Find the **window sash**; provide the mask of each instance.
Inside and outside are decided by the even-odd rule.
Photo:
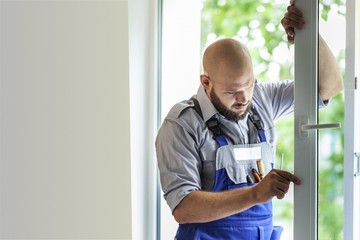
[[[359,170],[356,154],[360,154],[360,145],[359,140],[360,130],[356,123],[359,123],[359,99],[360,101],[359,92],[356,86],[356,80],[359,69],[358,63],[359,51],[358,47],[359,35],[359,7],[356,0],[348,0],[346,4],[346,55],[345,88],[345,105],[344,128],[344,201],[344,239],[360,239],[360,234],[358,226],[360,225],[360,177],[356,174]]]
[[[297,32],[295,48],[295,108],[294,117],[295,121],[294,130],[294,162],[294,167],[295,173],[302,181],[302,185],[294,187],[294,240],[307,239],[312,240],[317,239],[317,178],[318,138],[316,130],[306,131],[301,131],[301,126],[307,124],[318,124],[318,118],[318,32],[319,25],[318,10],[318,0],[306,0],[297,2],[297,6],[302,10],[307,23],[303,30]]]

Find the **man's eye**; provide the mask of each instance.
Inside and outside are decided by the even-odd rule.
[[[232,92],[225,92],[225,94],[230,95],[234,95],[236,93]]]

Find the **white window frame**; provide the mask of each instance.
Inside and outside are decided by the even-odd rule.
[[[318,239],[317,226],[318,203],[317,198],[317,188],[318,184],[317,173],[318,169],[317,162],[318,154],[317,131],[303,131],[303,127],[308,124],[318,125],[317,115],[318,77],[318,18],[318,0],[305,0],[297,3],[298,7],[303,10],[304,16],[307,21],[306,27],[302,31],[297,34],[295,49],[295,74],[296,78],[295,87],[295,147],[294,151],[295,167],[295,174],[303,180],[302,186],[295,186],[294,199],[294,239]],[[357,89],[357,60],[359,52],[357,47],[358,41],[358,19],[356,13],[358,7],[355,0],[347,0],[346,18],[347,22],[346,31],[346,69],[345,92],[345,119],[343,128],[345,132],[344,160],[345,164],[344,181],[345,185],[344,190],[344,239],[359,239],[359,218],[360,213],[359,206],[360,183],[359,162],[357,155],[359,155],[359,127],[355,123],[359,122],[358,106],[359,98],[359,93]],[[308,96],[305,98],[300,96]]]
[[[297,7],[302,10],[307,23],[304,28],[296,33],[295,56],[295,106],[294,117],[295,121],[294,128],[294,170],[296,175],[302,180],[302,185],[294,187],[294,240],[300,240],[306,239],[311,240],[317,239],[317,163],[318,153],[317,130],[307,131],[302,131],[302,126],[309,124],[318,124],[317,116],[318,100],[318,31],[319,22],[318,15],[318,0],[304,0],[297,2]]]
[[[359,51],[358,46],[359,42],[359,34],[358,30],[359,26],[359,6],[356,0],[347,0],[346,11],[346,55],[345,88],[345,105],[344,128],[344,201],[344,239],[360,239],[360,231],[358,226],[360,225],[360,178],[358,156],[360,152],[359,140],[360,130],[357,123],[359,123],[359,99],[359,91],[357,88],[357,80],[359,68],[358,63]]]

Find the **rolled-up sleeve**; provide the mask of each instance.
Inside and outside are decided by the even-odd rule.
[[[201,173],[201,160],[197,151],[196,140],[186,129],[188,128],[184,124],[176,119],[166,118],[158,132],[155,145],[162,189],[164,193],[164,197],[172,212],[183,198],[193,191],[200,190],[201,186],[200,171]]]

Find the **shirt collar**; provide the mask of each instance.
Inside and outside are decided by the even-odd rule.
[[[210,100],[205,91],[205,90],[202,85],[200,85],[197,92],[197,96],[202,113],[205,122],[206,122],[211,118],[215,116],[216,115],[220,115]]]

